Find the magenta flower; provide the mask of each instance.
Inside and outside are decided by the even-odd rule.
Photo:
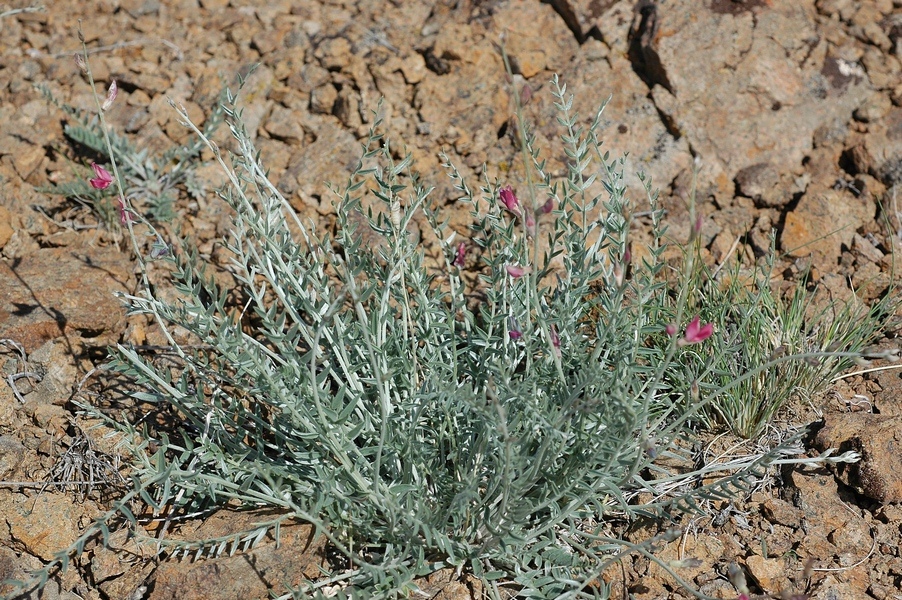
[[[696,316],[687,327],[683,338],[677,342],[681,345],[687,345],[701,342],[709,338],[713,333],[714,327],[713,323],[708,323],[704,325],[701,325],[699,316]]]
[[[520,277],[529,272],[529,267],[524,267],[517,265],[508,265],[505,267],[507,272],[512,278],[516,279]]]
[[[97,176],[89,180],[90,185],[94,188],[100,190],[106,189],[112,183],[113,179],[112,175],[101,166],[95,163],[92,163],[92,168]]]
[[[541,214],[548,214],[553,210],[554,206],[553,199],[549,197],[546,201],[544,205],[540,209]]]
[[[116,81],[112,80],[109,88],[107,96],[102,106],[102,110],[105,111],[109,109],[112,105],[116,98],[118,94],[118,86]]]
[[[457,248],[455,258],[452,264],[458,267],[463,267],[465,263],[465,259],[466,249],[464,242],[460,242]]]
[[[552,324],[549,329],[550,336],[551,342],[554,348],[559,350],[561,345],[561,341],[558,333],[554,325]]]
[[[499,191],[499,198],[502,204],[511,212],[517,215],[520,215],[520,210],[519,201],[512,190],[511,186],[507,186]]]

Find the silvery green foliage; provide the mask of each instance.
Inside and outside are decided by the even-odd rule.
[[[127,347],[118,347],[113,366],[135,380],[136,398],[178,417],[177,431],[132,426],[89,408],[125,434],[125,445],[133,451],[135,491],[127,497],[175,514],[194,513],[235,501],[246,507],[273,507],[283,512],[252,531],[194,543],[155,540],[166,553],[216,555],[249,546],[290,518],[310,522],[353,567],[293,592],[303,598],[335,585],[349,597],[402,597],[419,577],[445,565],[473,571],[496,598],[511,590],[530,598],[607,597],[599,573],[625,551],[648,554],[674,534],[670,531],[636,547],[614,536],[614,525],[641,516],[666,517],[695,509],[706,499],[728,497],[793,451],[786,447],[730,465],[693,467],[691,419],[707,402],[688,403],[690,383],[670,376],[680,349],[664,325],[682,317],[682,300],[675,304],[663,277],[661,212],[647,189],[654,243],[644,259],[630,263],[626,252],[631,210],[623,185],[622,163],[599,153],[600,109],[588,131],[580,130],[565,89],[553,80],[570,168],[565,180],[553,181],[522,123],[524,154],[535,182],[519,201],[535,215],[536,228],[498,204],[499,185],[490,181],[473,193],[448,161],[446,166],[473,215],[464,268],[455,264],[459,240],[442,224],[443,214],[405,159],[398,161],[380,137],[377,118],[358,165],[338,195],[335,237],[303,223],[271,182],[234,108],[226,109],[236,148],[228,158],[194,126],[195,133],[214,151],[229,179],[219,194],[233,212],[231,236],[225,241],[240,290],[221,289],[195,254],[185,249],[167,256],[179,297],[156,295],[150,288],[127,298],[131,312],[153,315],[163,326],[178,357],[178,368],[165,367]],[[442,257],[426,260],[426,246],[410,225],[415,221],[435,231]],[[724,351],[714,338],[694,350],[702,356]],[[539,216],[537,209],[550,196],[554,211]],[[529,267],[521,278],[508,275],[510,265]],[[125,500],[116,508],[134,524]],[[590,193],[599,174],[605,193]],[[479,272],[478,285],[464,274]]]

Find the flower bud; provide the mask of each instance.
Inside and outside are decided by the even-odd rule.
[[[509,329],[509,335],[511,339],[515,341],[520,339],[523,334],[518,322],[514,317],[509,317],[509,323],[508,321]]]
[[[457,248],[455,257],[452,264],[457,267],[463,267],[465,263],[465,258],[466,248],[464,242],[460,242]]]
[[[499,200],[505,207],[509,211],[517,215],[521,214],[519,205],[519,201],[512,190],[511,186],[507,186],[499,191]]]
[[[87,73],[87,64],[84,57],[81,53],[76,53],[74,56],[74,60],[76,65],[81,71],[83,73]]]
[[[101,108],[104,111],[108,110],[112,105],[116,98],[118,94],[118,86],[116,81],[112,80],[108,91],[107,96]]]

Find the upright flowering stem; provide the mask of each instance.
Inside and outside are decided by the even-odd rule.
[[[89,182],[97,189],[106,189],[114,180],[119,191],[117,208],[119,213],[120,223],[128,228],[134,252],[139,260],[141,256],[137,241],[132,230],[132,219],[128,216],[129,211],[124,189],[112,145],[104,114],[114,103],[118,95],[118,86],[114,79],[111,83],[105,99],[102,104],[96,90],[96,85],[92,71],[89,66],[88,53],[85,40],[81,30],[79,30],[79,38],[82,44],[81,60],[76,60],[76,65],[85,72],[88,78],[110,160],[113,173],[113,177],[101,167],[92,165],[97,176]],[[97,187],[98,183],[104,187]]]

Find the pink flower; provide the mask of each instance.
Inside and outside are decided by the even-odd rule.
[[[116,98],[118,94],[118,86],[116,81],[112,79],[108,92],[107,97],[104,102],[102,106],[102,110],[105,111],[109,109],[112,105]]]
[[[92,163],[92,168],[97,176],[89,180],[90,185],[94,188],[100,190],[106,189],[112,183],[113,179],[112,175],[101,166],[95,163]]]
[[[536,223],[534,218],[532,214],[528,211],[526,211],[525,216],[525,223],[529,232],[531,232],[534,230]]]
[[[559,335],[556,330],[555,326],[552,324],[549,330],[551,342],[555,349],[560,349],[561,341]]]
[[[460,242],[457,248],[455,258],[452,264],[458,267],[463,267],[465,263],[465,259],[466,249],[464,242]]]
[[[541,214],[548,214],[553,210],[554,206],[553,199],[549,197],[546,201],[544,205],[540,209]]]
[[[704,325],[700,325],[700,317],[696,316],[687,327],[683,338],[677,342],[681,345],[687,345],[701,342],[709,338],[713,333],[714,327],[713,323],[708,323]]]
[[[520,277],[529,272],[529,267],[524,267],[516,265],[508,265],[505,267],[507,272],[512,278],[516,279]]]
[[[519,201],[512,190],[511,186],[507,186],[499,191],[499,198],[502,204],[511,212],[517,215],[520,215]]]

